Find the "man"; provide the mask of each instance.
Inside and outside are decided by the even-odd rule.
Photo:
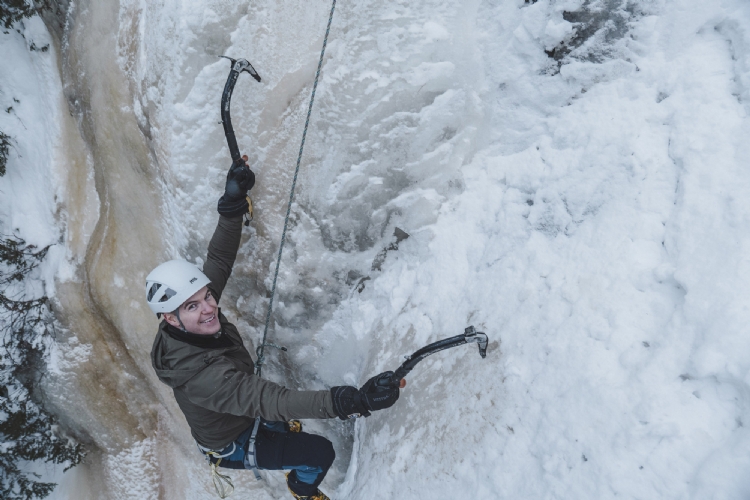
[[[288,420],[311,418],[356,418],[393,405],[399,397],[399,387],[380,387],[375,381],[391,372],[372,377],[360,390],[347,385],[319,391],[293,391],[254,375],[254,363],[235,326],[221,313],[218,302],[230,276],[240,242],[243,216],[248,210],[247,193],[255,184],[255,176],[242,159],[229,168],[224,196],[218,202],[219,221],[210,243],[203,271],[184,260],[169,261],[155,268],[148,276],[146,290],[149,306],[162,320],[152,348],[152,364],[160,380],[171,387],[199,448],[214,465],[233,468],[288,470],[287,484],[295,499],[330,500],[318,488],[335,457],[331,442],[321,436],[305,433],[296,425],[288,426]]]

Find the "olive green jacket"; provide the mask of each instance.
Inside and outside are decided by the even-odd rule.
[[[254,363],[235,326],[219,310],[219,318],[223,333],[229,337],[234,345],[230,347],[212,348],[198,347],[179,340],[166,332],[167,321],[161,321],[151,352],[152,364],[159,379],[173,389],[176,400],[185,416],[195,439],[202,446],[216,451],[224,448],[253,423],[256,416],[272,421],[300,418],[335,418],[330,391],[293,391],[254,375]],[[230,275],[239,246],[242,226],[242,217],[229,219],[221,216],[209,246],[208,255],[203,271],[211,281],[209,287],[218,301]]]

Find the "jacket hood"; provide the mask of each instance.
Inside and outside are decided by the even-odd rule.
[[[174,338],[167,333],[167,322],[162,320],[155,338],[151,353],[152,365],[160,381],[174,389],[186,383],[212,363],[214,359],[231,350],[237,349],[238,346],[214,349],[208,349],[192,345]],[[226,320],[220,312],[219,314],[222,325]]]

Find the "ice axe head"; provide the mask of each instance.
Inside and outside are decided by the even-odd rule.
[[[465,329],[465,338],[467,343],[476,342],[478,345],[479,353],[482,358],[486,358],[486,354],[488,342],[488,338],[486,334],[482,332],[477,332],[473,326],[470,326]]]
[[[261,82],[261,78],[250,63],[245,59],[238,59],[236,60],[224,55],[218,57],[226,58],[230,60],[232,64],[232,71],[235,71],[239,73],[244,72],[242,71],[249,73],[257,82]]]

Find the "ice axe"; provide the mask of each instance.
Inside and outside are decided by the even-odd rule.
[[[404,377],[424,358],[440,351],[461,345],[471,343],[477,343],[480,356],[485,359],[488,342],[488,338],[486,334],[482,332],[477,332],[473,326],[469,326],[465,330],[463,334],[437,341],[428,345],[405,357],[406,361],[394,372],[390,375],[384,375],[376,380],[376,386],[384,390],[398,386],[402,388],[405,386],[405,382]]]
[[[231,64],[230,72],[227,79],[222,96],[221,103],[221,118],[228,146],[233,163],[237,162],[241,160],[246,162],[249,158],[245,155],[241,155],[237,143],[230,116],[230,103],[234,87],[241,72],[248,72],[257,82],[261,82],[261,78],[250,63],[244,59],[238,59],[236,60],[226,56],[218,56],[230,60]],[[248,219],[245,224],[248,225],[253,216],[253,206],[252,201],[248,195],[247,199],[249,207],[248,214]]]

